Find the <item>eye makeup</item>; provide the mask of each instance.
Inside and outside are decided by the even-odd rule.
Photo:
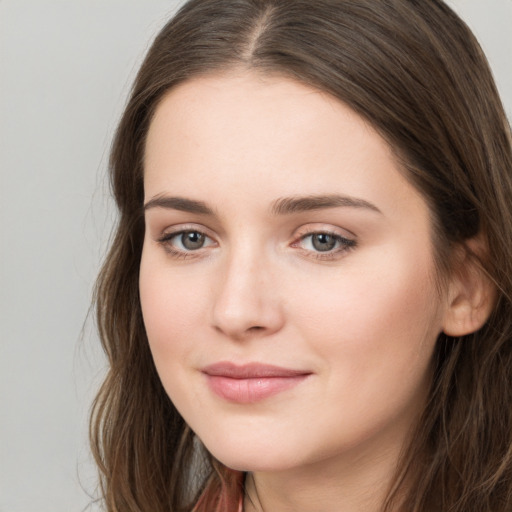
[[[312,257],[318,260],[331,261],[338,259],[348,251],[356,247],[357,243],[355,239],[348,238],[333,230],[323,229],[309,229],[300,234],[289,246],[300,251],[304,257]],[[171,257],[178,259],[187,259],[204,257],[208,251],[220,245],[200,227],[194,226],[180,226],[170,231],[162,234],[157,241]]]

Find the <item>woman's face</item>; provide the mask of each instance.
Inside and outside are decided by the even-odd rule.
[[[175,406],[213,455],[232,468],[254,471],[276,471],[307,466],[317,462],[359,460],[366,454],[395,454],[422,407],[429,382],[432,352],[448,306],[437,290],[429,211],[421,195],[404,178],[386,142],[361,118],[333,97],[291,80],[241,73],[196,78],[172,90],[159,105],[149,130],[145,158],[146,231],[140,273],[140,298],[151,351],[162,383]]]

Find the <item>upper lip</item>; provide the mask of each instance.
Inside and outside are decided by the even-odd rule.
[[[220,376],[235,379],[271,378],[288,378],[308,375],[313,372],[308,371],[292,369],[271,365],[259,363],[251,363],[239,365],[229,362],[220,362],[202,368],[202,372],[210,376]]]

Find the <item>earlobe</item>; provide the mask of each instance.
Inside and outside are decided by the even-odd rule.
[[[471,239],[457,249],[458,254],[455,255],[455,263],[449,283],[447,297],[448,297],[447,306],[443,323],[443,332],[452,337],[460,337],[477,331],[483,326],[489,317],[494,306],[496,293],[495,285],[485,271],[481,263],[486,251],[479,239]]]

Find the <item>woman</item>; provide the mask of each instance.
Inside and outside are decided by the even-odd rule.
[[[112,184],[120,215],[116,236],[97,285],[98,325],[111,367],[93,409],[92,444],[102,475],[102,487],[108,511],[414,511],[503,512],[512,510],[511,306],[512,292],[512,158],[510,129],[484,56],[467,26],[440,0],[374,2],[370,0],[190,0],[160,32],[143,63],[115,138],[111,159]]]

